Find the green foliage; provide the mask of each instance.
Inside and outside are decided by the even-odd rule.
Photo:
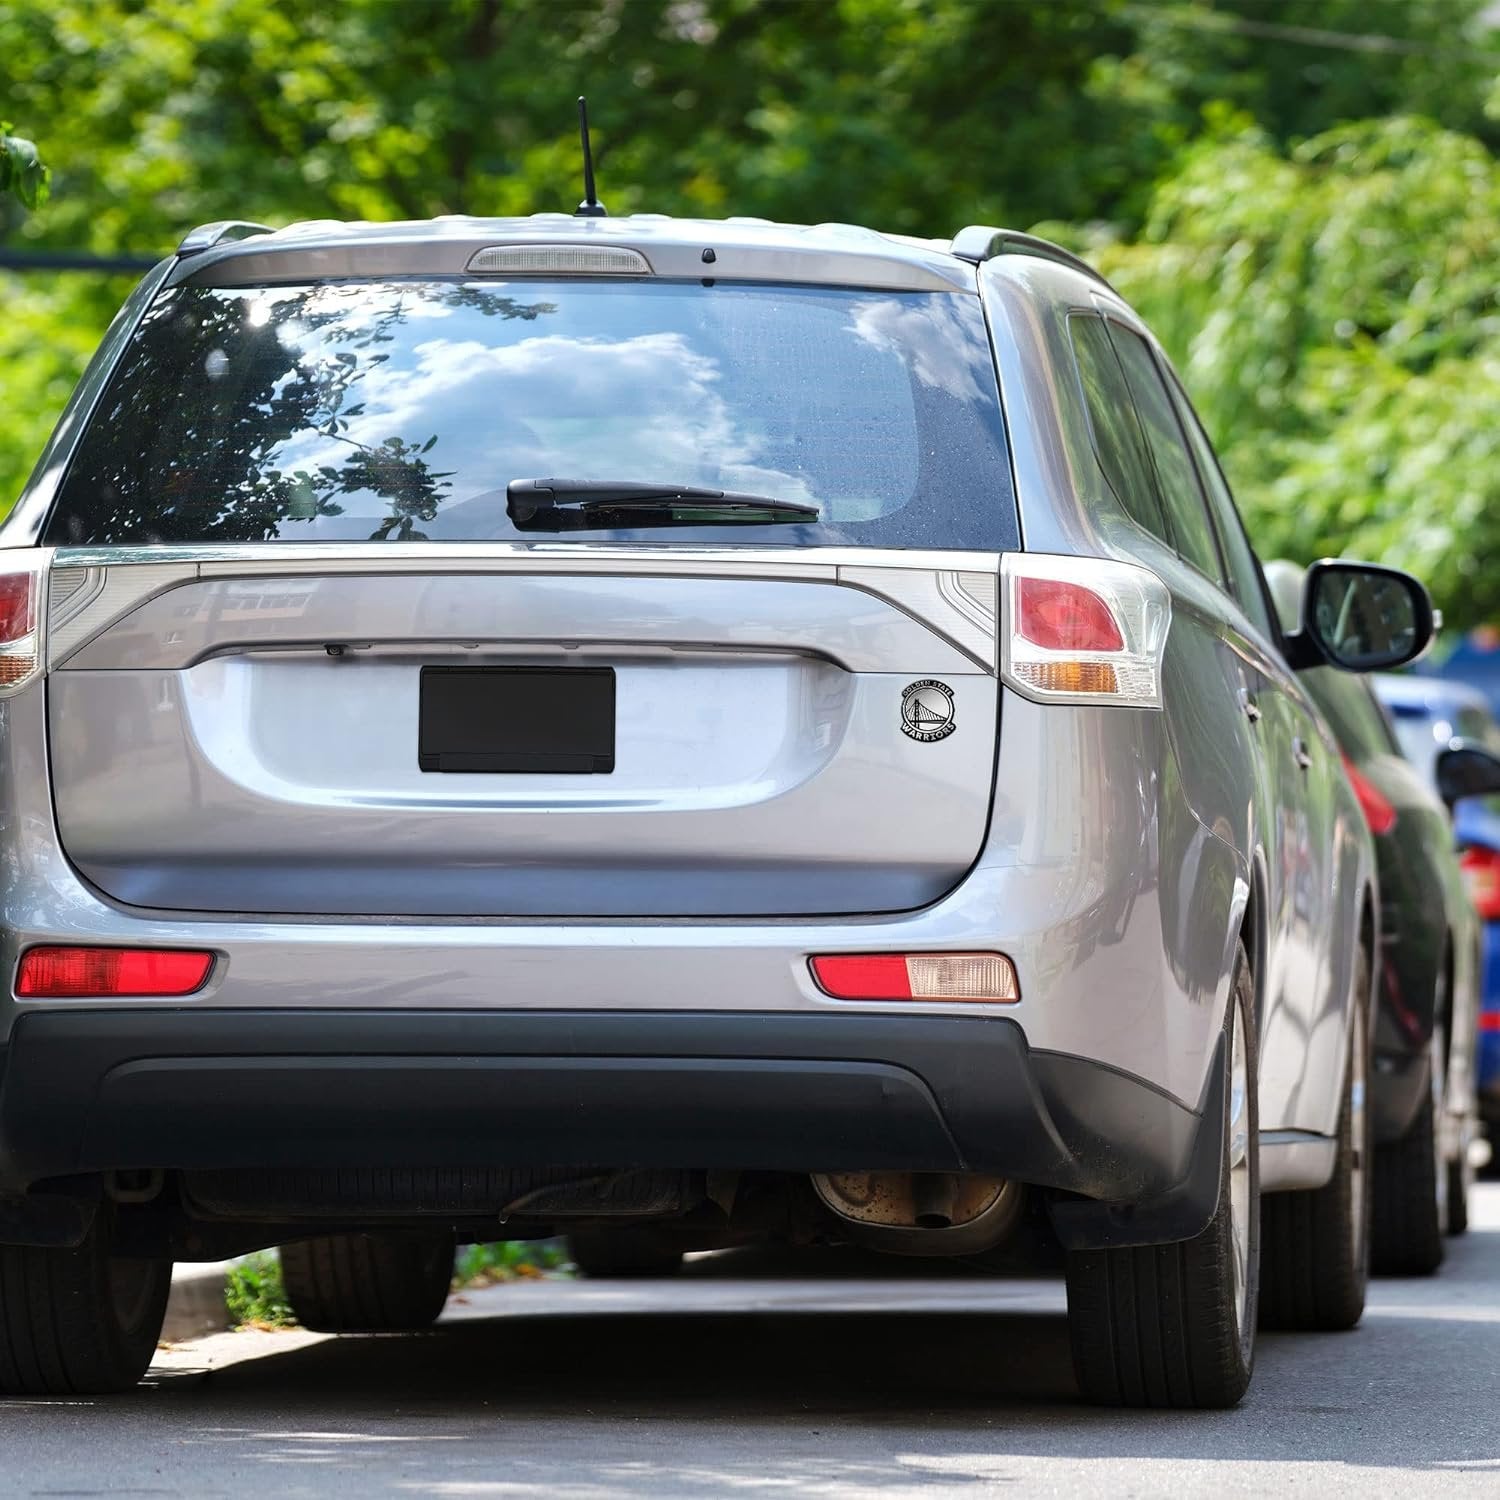
[[[50,181],[50,169],[43,164],[34,142],[11,135],[12,125],[0,120],[0,199],[10,193],[28,209],[38,208],[47,201]]]
[[[564,1242],[560,1240],[506,1241],[469,1245],[461,1248],[456,1258],[453,1285],[458,1289],[550,1274],[566,1273],[569,1265]]]
[[[294,1326],[297,1321],[285,1295],[279,1256],[273,1249],[252,1254],[230,1265],[226,1278],[226,1301],[231,1322],[235,1326],[270,1328]]]
[[[57,189],[40,212],[0,193],[0,242],[32,247],[163,253],[193,224],[214,219],[389,218],[570,209],[581,195],[572,96],[590,94],[602,195],[612,210],[852,221],[921,235],[944,235],[965,222],[1073,224],[1067,235],[1095,250],[1181,358],[1264,547],[1299,555],[1350,547],[1423,566],[1451,611],[1500,608],[1468,557],[1489,541],[1487,463],[1499,390],[1487,261],[1495,241],[1495,150],[1500,150],[1500,57],[1484,0],[531,0],[340,0],[55,0],[0,7],[0,100],[45,139]],[[0,510],[12,501],[128,280],[0,274]],[[399,533],[417,535],[441,481],[405,451],[350,457],[385,474]],[[47,181],[25,165],[26,189],[39,206]]]
[[[1139,242],[1094,245],[1099,265],[1167,343],[1216,441],[1261,551],[1302,561],[1330,553],[1367,556],[1410,567],[1428,580],[1451,622],[1462,626],[1500,613],[1500,577],[1483,562],[1500,548],[1500,321],[1492,259],[1500,234],[1500,165],[1480,142],[1408,116],[1335,129],[1283,153],[1256,130],[1235,131],[1197,144],[1155,195]]]

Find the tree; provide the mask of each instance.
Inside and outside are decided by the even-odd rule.
[[[1486,561],[1500,551],[1500,326],[1494,289],[1493,247],[1500,238],[1500,164],[1480,142],[1408,116],[1338,128],[1285,152],[1225,117],[1222,133],[1195,146],[1155,196],[1139,242],[1091,244],[1098,264],[1166,342],[1216,442],[1262,554],[1301,560],[1337,552],[1405,565],[1428,580],[1451,623],[1463,625],[1500,615],[1500,578]]]
[[[34,209],[45,203],[49,192],[50,170],[42,162],[33,141],[11,135],[12,125],[0,120],[0,199],[9,193],[28,209]]]
[[[15,118],[43,123],[59,190],[40,214],[0,195],[0,242],[104,252],[166,252],[192,224],[216,219],[387,218],[572,209],[581,192],[572,96],[590,94],[602,193],[611,210],[849,222],[944,238],[964,223],[1060,221],[1101,254],[1181,355],[1265,545],[1304,554],[1316,546],[1382,548],[1452,582],[1466,538],[1481,536],[1491,503],[1481,481],[1492,430],[1490,305],[1480,283],[1500,118],[1489,110],[1500,59],[1485,0],[617,0],[353,0],[313,7],[296,0],[52,0],[0,8],[0,97]],[[12,500],[100,332],[129,286],[121,277],[0,276],[0,510]],[[1400,512],[1420,501],[1424,524]]]

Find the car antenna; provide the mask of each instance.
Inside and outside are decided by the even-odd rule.
[[[607,209],[597,198],[587,110],[586,97],[581,95],[578,99],[579,121],[583,160],[585,195],[575,212],[575,216],[594,217],[607,217]]]

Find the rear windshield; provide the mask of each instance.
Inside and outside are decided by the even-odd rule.
[[[689,545],[838,545],[1003,550],[1017,545],[1017,524],[993,366],[979,300],[971,296],[716,283],[355,281],[255,288],[175,287],[157,298],[114,373],[62,484],[44,538],[51,545],[273,541],[560,540],[513,528],[505,508],[508,482],[552,478],[710,487],[818,507],[817,520],[727,526],[720,521],[568,532],[566,540]]]

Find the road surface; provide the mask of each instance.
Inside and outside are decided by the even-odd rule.
[[[714,1256],[669,1283],[521,1283],[467,1295],[431,1336],[328,1339],[300,1333],[220,1335],[162,1353],[140,1392],[111,1400],[0,1402],[0,1495],[50,1497],[450,1497],[454,1500],[601,1500],[697,1496],[870,1496],[880,1500],[959,1500],[995,1496],[1345,1496],[1455,1497],[1500,1495],[1500,1185],[1482,1185],[1475,1196],[1476,1226],[1434,1280],[1377,1282],[1363,1326],[1349,1335],[1264,1337],[1250,1397],[1233,1413],[1169,1414],[1103,1412],[1077,1404],[1069,1370],[1061,1288],[1055,1281],[970,1280],[902,1263],[893,1277],[875,1280],[834,1255],[813,1262],[819,1276],[773,1277],[763,1263]]]

